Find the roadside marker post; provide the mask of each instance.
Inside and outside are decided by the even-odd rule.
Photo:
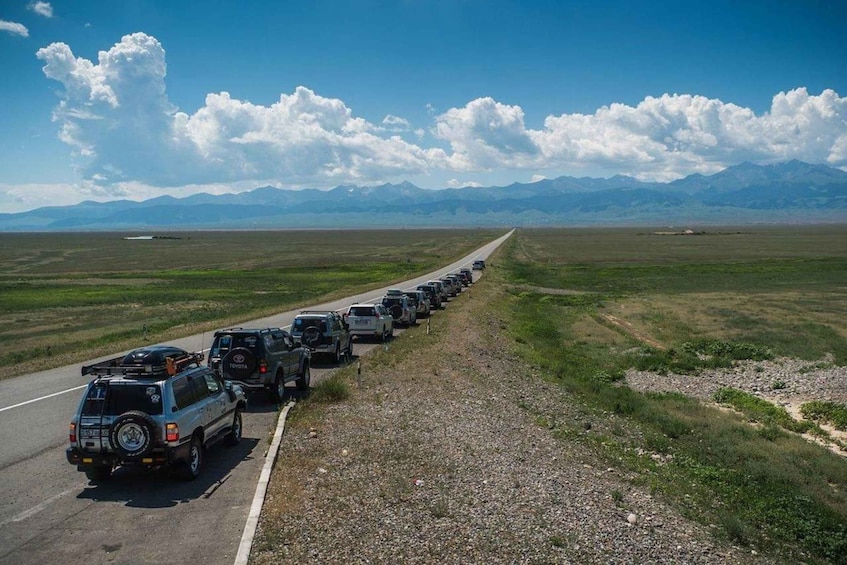
[[[427,335],[430,335],[431,331],[431,320],[428,316],[427,321],[426,331]]]
[[[356,378],[358,387],[361,387],[361,360],[360,360],[358,361],[357,362],[357,376]]]

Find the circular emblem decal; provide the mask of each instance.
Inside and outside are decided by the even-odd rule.
[[[237,354],[233,356],[233,361],[236,363],[244,363],[245,361],[245,356],[242,354]]]

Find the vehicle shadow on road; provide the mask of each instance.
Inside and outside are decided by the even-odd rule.
[[[152,470],[136,467],[119,467],[109,480],[95,484],[91,483],[77,495],[78,499],[97,501],[124,502],[127,507],[150,508],[165,508],[172,507],[195,500],[213,497],[217,489],[232,478],[232,472],[242,461],[263,457],[262,453],[256,452],[260,445],[260,439],[244,437],[237,446],[225,448],[216,445],[205,452],[201,476],[191,482],[179,479],[177,467]]]

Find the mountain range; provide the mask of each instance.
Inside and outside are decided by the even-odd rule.
[[[100,203],[89,201],[69,206],[41,208],[25,212],[0,214],[0,231],[47,231],[245,229],[361,228],[532,225],[641,225],[777,223],[847,223],[847,172],[826,166],[794,161],[769,165],[743,163],[709,176],[696,174],[667,183],[643,182],[621,174],[607,179],[563,177],[500,187],[469,187],[454,189],[422,189],[408,182],[368,187],[340,186],[330,190],[288,190],[266,186],[242,193],[221,195],[198,194],[183,198],[164,196],[140,202],[123,200]]]

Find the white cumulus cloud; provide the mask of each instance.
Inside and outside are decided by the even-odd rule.
[[[5,31],[10,33],[14,35],[19,35],[23,37],[29,37],[29,32],[27,28],[22,24],[15,22],[0,20],[0,31]]]
[[[28,7],[30,10],[42,16],[49,18],[53,18],[53,10],[52,6],[49,2],[41,1],[37,1],[29,4]]]
[[[475,187],[479,187],[483,186],[481,183],[473,181],[460,181],[456,178],[452,178],[447,181],[447,187],[452,188]]]
[[[75,56],[68,44],[54,43],[37,51],[45,75],[65,87],[53,114],[62,140],[73,147],[83,178],[107,191],[138,190],[138,186],[169,187],[233,184],[250,181],[287,186],[330,186],[349,183],[370,184],[393,179],[439,173],[441,178],[462,177],[469,173],[494,173],[509,181],[530,175],[577,174],[585,170],[631,175],[643,179],[669,180],[696,172],[709,174],[745,160],[762,163],[795,159],[847,168],[847,100],[830,89],[816,95],[799,88],[773,96],[770,109],[759,116],[750,109],[695,94],[667,94],[647,97],[635,106],[612,104],[589,114],[548,115],[539,130],[526,127],[524,108],[485,97],[439,113],[429,104],[429,132],[401,117],[387,114],[379,124],[359,118],[341,99],[326,98],[302,85],[270,105],[256,105],[222,92],[206,94],[203,105],[193,113],[181,111],[170,102],[165,88],[166,51],[155,37],[135,32],[98,55],[96,62]],[[434,140],[437,146],[425,147],[425,140]]]
[[[83,176],[101,183],[137,181],[160,185],[275,179],[288,184],[370,181],[394,174],[423,173],[434,163],[447,162],[442,149],[424,149],[404,141],[398,136],[382,137],[376,134],[382,129],[354,116],[341,100],[322,97],[302,86],[268,107],[232,98],[227,92],[206,95],[205,105],[192,114],[181,112],[169,102],[165,89],[165,51],[156,39],[141,32],[126,36],[109,50],[100,52],[96,63],[75,56],[67,45],[57,42],[39,50],[36,56],[45,62],[44,73],[65,86],[63,97],[53,116],[60,125],[60,138],[76,148],[83,161]],[[390,117],[388,124],[403,125],[402,118]]]
[[[476,99],[461,109],[452,109],[437,117],[436,136],[449,142],[453,150],[450,161],[454,167],[466,170],[491,170],[501,166],[526,169],[574,169],[589,167],[651,179],[668,180],[696,172],[712,173],[743,161],[768,162],[795,159],[841,167],[847,166],[847,100],[826,89],[819,96],[810,95],[804,87],[774,96],[770,111],[758,116],[750,109],[701,96],[669,94],[646,98],[635,107],[617,103],[600,108],[593,115],[567,114],[546,117],[543,130],[526,129],[521,107],[502,105],[489,98]]]

